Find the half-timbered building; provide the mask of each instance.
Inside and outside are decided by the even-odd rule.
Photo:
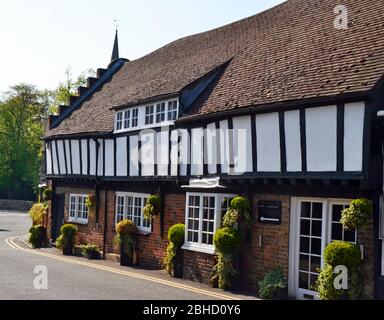
[[[184,278],[208,283],[215,260],[212,239],[231,198],[236,195],[244,195],[251,201],[254,224],[250,237],[241,249],[239,266],[244,288],[255,290],[260,280],[275,267],[280,266],[288,280],[289,295],[298,298],[314,298],[312,289],[323,261],[323,248],[332,240],[345,240],[358,244],[362,251],[364,267],[365,298],[383,295],[384,259],[382,205],[383,159],[381,111],[384,107],[384,8],[381,0],[344,0],[342,4],[348,9],[346,28],[337,27],[339,0],[290,0],[267,11],[217,29],[180,39],[134,61],[119,58],[115,47],[113,58],[107,69],[98,69],[96,78],[88,78],[88,87],[80,87],[68,106],[61,106],[58,115],[51,116],[45,136],[44,175],[54,190],[50,208],[49,235],[54,240],[63,221],[78,224],[80,242],[98,244],[105,254],[114,253],[115,224],[124,218],[132,219],[139,228],[136,260],[141,264],[160,268],[167,241],[167,229],[175,223],[185,223]],[[374,213],[369,225],[358,231],[345,231],[340,222],[340,212],[354,199],[364,197],[373,201]],[[150,194],[160,194],[162,201],[162,215],[150,225],[143,217],[143,208]],[[85,197],[92,192],[97,197],[95,215],[89,215],[85,205]]]

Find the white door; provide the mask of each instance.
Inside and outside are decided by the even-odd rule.
[[[334,240],[342,240],[356,243],[357,235],[356,231],[344,231],[340,222],[341,211],[348,206],[350,201],[342,199],[304,198],[292,198],[291,209],[290,251],[289,290],[290,295],[300,299],[317,299],[317,293],[314,289],[318,276],[319,270],[323,265],[323,254],[325,246],[330,242]]]

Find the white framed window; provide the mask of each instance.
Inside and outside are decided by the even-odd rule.
[[[86,200],[88,196],[89,195],[81,194],[70,194],[69,200],[69,221],[74,222],[84,223],[88,223],[88,209],[86,206]]]
[[[116,208],[115,225],[119,222],[124,219],[128,219],[134,222],[137,227],[140,231],[147,232],[151,232],[151,227],[150,222],[144,219],[143,208],[145,207],[149,194],[132,193],[122,192],[116,192]]]
[[[139,105],[122,110],[115,111],[115,120],[114,132],[117,133],[142,129],[153,128],[161,126],[168,126],[172,125],[179,115],[179,103],[177,98],[159,101],[154,103]]]
[[[344,229],[342,223],[340,222],[341,216],[341,212],[345,209],[349,207],[349,203],[330,201],[329,208],[329,213],[330,227],[329,231],[330,237],[330,241],[335,241],[337,240],[350,242],[357,245],[357,230],[348,230]]]
[[[125,111],[124,112],[124,128],[126,129],[130,127],[130,111],[132,110],[127,110]]]
[[[156,104],[156,123],[164,122],[165,120],[166,110],[166,106],[165,102],[161,102]]]
[[[153,124],[154,120],[154,106],[152,105],[150,105],[145,107],[145,125],[148,125]]]
[[[135,108],[131,110],[131,120],[132,128],[134,128],[138,126],[138,108]]]
[[[116,115],[116,129],[117,131],[122,130],[123,127],[122,126],[123,123],[122,122],[123,112],[117,112]]]
[[[227,211],[230,201],[237,195],[229,194],[192,193],[187,193],[186,201],[185,222],[186,229],[184,249],[213,254],[214,253],[213,236],[217,229],[220,228],[223,214]]]
[[[173,121],[177,119],[178,113],[178,101],[176,100],[170,100],[172,101],[168,101],[168,121]]]

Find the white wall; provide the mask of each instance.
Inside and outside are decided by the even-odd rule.
[[[217,171],[217,159],[218,147],[217,149],[219,139],[218,136],[215,123],[211,123],[207,125],[206,136],[206,142],[207,146],[206,150],[207,154],[205,158],[205,162],[206,160],[208,164],[208,173],[211,174],[215,174]]]
[[[90,141],[90,175],[96,175],[96,143],[92,138]]]
[[[57,146],[59,165],[60,174],[66,174],[65,165],[65,157],[63,141],[61,140],[57,140]]]
[[[98,139],[99,146],[98,151],[98,163],[97,174],[98,176],[102,176],[103,174],[103,160],[104,162],[103,155],[103,150],[104,146],[103,145],[103,141],[102,139]]]
[[[82,141],[81,139],[81,148],[82,166],[82,173],[83,175],[87,175],[88,173],[88,145],[87,140],[83,139]]]
[[[285,140],[286,148],[286,154],[287,172],[300,172],[302,169],[301,144],[300,123],[300,114],[299,110],[292,110],[284,113]]]
[[[344,115],[344,171],[362,171],[363,155],[363,142],[364,122],[365,102],[358,102],[354,103],[345,104]]]
[[[114,176],[114,140],[110,139],[106,139],[105,142],[105,176]]]
[[[178,131],[180,139],[181,139],[179,146],[180,150],[179,151],[180,155],[180,159],[178,160],[180,163],[180,173],[178,173],[182,176],[186,176],[187,174],[187,168],[190,161],[190,139],[189,135],[188,130],[184,129],[179,129]],[[176,158],[177,160],[177,155]]]
[[[191,141],[192,145],[191,146],[191,175],[202,175],[203,173],[203,128],[195,128],[191,130]]]
[[[253,167],[252,152],[252,139],[251,116],[245,116],[233,118],[233,139],[234,169],[235,173],[241,174],[247,172],[252,172]]]
[[[260,172],[281,172],[280,140],[279,125],[279,118],[278,113],[269,113],[267,114],[261,114],[256,116],[256,123],[257,145],[257,170]]]
[[[53,173],[56,175],[60,174],[59,173],[58,166],[58,162],[56,150],[56,142],[54,141],[53,140],[51,145],[52,147],[53,166]]]
[[[46,159],[46,173],[48,174],[52,174],[52,156],[51,152],[50,143],[46,143],[46,155],[45,153]]]
[[[72,174],[71,160],[70,149],[70,140],[66,140],[64,141],[66,153],[67,168],[67,174]]]
[[[119,176],[127,176],[127,138],[125,137],[120,137],[116,139],[116,149],[117,147],[116,154],[116,167],[117,165],[116,171],[116,175]]]
[[[223,120],[219,122],[220,126],[220,130],[219,134],[220,138],[220,148],[219,161],[221,165],[221,172],[225,174],[229,173],[230,155],[230,151],[229,147],[230,137],[228,129],[228,122],[227,120]]]
[[[130,164],[130,171],[129,175],[132,176],[138,176],[139,162],[138,140],[138,136],[136,135],[134,136],[129,137],[130,141],[130,160],[129,158]]]
[[[178,141],[178,130],[173,130],[170,135],[171,143],[171,156],[170,154],[171,162],[171,176],[176,176],[178,172],[178,151],[179,153],[177,141]]]
[[[71,140],[71,146],[72,158],[73,174],[80,174],[80,158],[79,141],[77,140]]]
[[[155,142],[156,136],[154,132],[150,133],[144,133],[140,135],[141,142],[141,146],[140,153],[141,151],[140,159],[142,167],[141,168],[141,175],[144,176],[154,176],[154,172],[155,152]]]
[[[307,170],[315,172],[328,171],[336,171],[337,167],[337,110],[336,106],[330,106],[326,107],[322,107],[306,109],[306,138],[307,160]]]
[[[166,131],[162,131],[157,133],[157,139],[156,143],[157,149],[157,175],[162,176],[167,176],[168,174],[169,156],[170,152],[169,147],[169,132],[168,130]]]

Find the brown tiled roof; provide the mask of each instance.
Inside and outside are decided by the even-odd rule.
[[[102,89],[75,111],[56,128],[48,131],[47,136],[88,132],[113,131],[113,112],[110,108],[117,105],[131,104],[150,97],[178,92],[189,83],[232,58],[216,85],[204,99],[199,99],[199,103],[189,110],[185,116],[213,113],[232,109],[314,97],[323,97],[370,90],[384,74],[384,9],[383,0],[345,0],[341,2],[348,8],[349,30],[336,30],[333,24],[335,17],[334,8],[341,3],[337,0],[291,0],[267,11],[220,28],[178,40],[139,59],[125,64]]]

